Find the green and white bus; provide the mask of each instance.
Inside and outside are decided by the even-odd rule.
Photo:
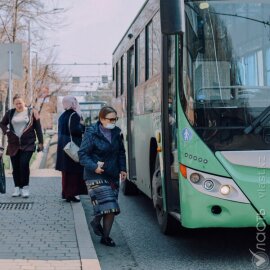
[[[182,226],[188,228],[233,227],[247,227],[266,226],[270,224],[270,16],[270,0],[221,0],[209,1],[177,0],[147,0],[144,5],[113,52],[113,82],[115,94],[112,103],[116,109],[120,118],[119,125],[122,129],[128,157],[128,180],[123,188],[126,194],[132,192],[135,187],[151,198],[156,209],[158,221],[162,232],[169,233],[174,229],[174,220],[179,220]]]

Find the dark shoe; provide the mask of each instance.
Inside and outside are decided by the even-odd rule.
[[[80,202],[80,199],[78,199],[75,197],[69,197],[65,200],[68,202]]]
[[[93,230],[95,234],[99,236],[103,236],[104,232],[103,234],[103,229],[100,223],[98,225],[94,220],[90,222],[90,226],[91,225]]]
[[[114,247],[116,245],[114,241],[109,237],[102,237],[100,241],[100,243],[106,245],[107,246]]]

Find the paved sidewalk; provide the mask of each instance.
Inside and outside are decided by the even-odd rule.
[[[0,270],[100,270],[100,265],[90,236],[83,209],[81,203],[68,203],[61,199],[61,179],[59,173],[54,170],[45,169],[31,171],[30,188],[30,197],[26,199],[21,197],[13,198],[9,195],[13,192],[13,181],[8,171],[7,173],[7,194],[0,194]]]

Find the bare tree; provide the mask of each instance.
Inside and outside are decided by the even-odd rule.
[[[39,26],[39,34],[36,35],[36,38],[42,36],[42,30],[51,30],[58,29],[62,22],[61,16],[65,11],[64,9],[54,8],[49,8],[45,7],[41,0],[0,0],[0,6],[1,10],[0,15],[1,41],[7,41],[12,42],[21,41],[27,39],[28,23],[31,22],[31,24]],[[52,6],[54,1],[48,1],[48,6]]]
[[[38,75],[37,73],[35,88],[35,96],[34,107],[39,107],[38,110],[40,114],[41,112],[46,99],[51,97],[55,95],[65,87],[65,82],[60,79],[58,72],[53,69],[51,65],[45,65],[44,67],[40,69]],[[54,85],[53,90],[49,89],[49,85]],[[48,91],[44,91],[44,89],[48,89]]]
[[[33,78],[29,78],[29,64],[30,66],[29,59],[30,47],[28,39],[29,35],[29,31],[35,28],[39,29],[32,37],[33,42],[42,40],[45,31],[58,29],[62,25],[61,21],[62,21],[61,15],[66,11],[58,8],[46,8],[50,6],[53,7],[54,1],[48,1],[46,6],[39,0],[0,0],[0,42],[5,43],[12,43],[16,42],[24,44],[23,52],[24,54],[23,58],[24,68],[24,79],[23,87],[20,91],[27,95],[29,86],[28,81]],[[32,27],[29,28],[30,22]],[[6,103],[6,109],[7,107],[7,101]]]
[[[55,90],[50,95],[57,91],[62,87],[62,83],[60,82],[58,73],[50,68],[49,65],[45,66],[41,64],[35,68],[39,71],[37,73],[37,78],[30,78],[29,66],[31,65],[29,56],[30,50],[29,40],[28,39],[30,33],[32,42],[38,44],[38,42],[42,40],[46,32],[58,29],[64,26],[62,17],[65,12],[63,9],[56,8],[55,4],[57,0],[48,0],[44,1],[36,0],[0,0],[0,43],[21,43],[23,46],[23,62],[24,68],[23,75],[23,79],[20,83],[14,82],[14,92],[18,92],[27,97],[29,89],[29,80],[33,79],[34,93],[39,88],[36,86],[45,86],[53,80],[59,83]],[[9,101],[7,85],[4,82],[5,94],[5,108],[8,108],[8,99]],[[45,99],[41,104],[39,110],[41,113]],[[43,5],[45,1],[47,5]]]

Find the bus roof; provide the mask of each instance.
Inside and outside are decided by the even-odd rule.
[[[117,45],[114,51],[113,50],[113,54],[114,54],[121,43],[129,31],[130,31],[131,27],[139,16],[142,11],[146,5],[149,0],[146,0],[145,2],[135,17],[125,33],[124,34],[122,38],[118,44]]]

